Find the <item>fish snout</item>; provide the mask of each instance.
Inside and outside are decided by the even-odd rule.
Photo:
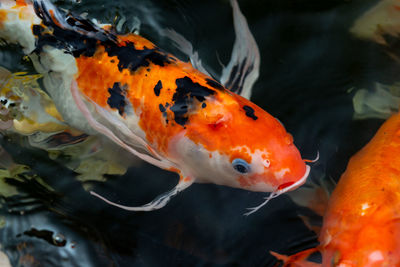
[[[276,160],[277,164],[276,166],[272,166],[271,173],[272,172],[276,182],[277,187],[277,191],[281,191],[286,192],[295,189],[304,184],[308,176],[310,171],[310,167],[305,163],[296,147],[294,145],[289,147],[285,150],[281,150],[279,155],[279,159]]]
[[[310,170],[310,166],[306,165],[305,166],[305,171],[303,175],[299,178],[295,178],[295,179],[292,177],[288,179],[289,181],[283,183],[278,186],[277,191],[282,193],[294,190],[296,189],[305,183],[308,177]]]

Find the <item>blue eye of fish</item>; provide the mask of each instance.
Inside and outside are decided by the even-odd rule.
[[[239,159],[234,159],[232,163],[233,168],[240,173],[244,174],[250,172],[250,166],[245,160],[238,158]]]

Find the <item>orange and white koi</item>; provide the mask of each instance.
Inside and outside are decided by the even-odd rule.
[[[230,62],[223,71],[220,82],[208,76],[185,39],[176,33],[174,40],[182,50],[190,56],[192,63],[184,62],[160,49],[147,39],[135,34],[117,35],[109,25],[101,27],[95,23],[59,10],[48,1],[22,1],[0,0],[0,37],[11,43],[18,43],[31,59],[37,71],[44,76],[44,85],[66,123],[90,135],[103,135],[141,159],[163,169],[177,172],[181,178],[175,188],[142,207],[129,207],[116,204],[92,193],[111,204],[127,210],[146,211],[161,208],[175,195],[195,182],[208,182],[255,191],[272,192],[264,203],[250,210],[249,214],[257,210],[270,199],[303,185],[311,168],[305,164],[291,137],[279,121],[244,97],[250,97],[251,88],[258,76],[260,59],[257,45],[235,0],[231,0],[237,37]]]

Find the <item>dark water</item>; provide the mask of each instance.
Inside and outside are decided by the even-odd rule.
[[[0,241],[13,266],[273,266],[278,262],[269,254],[270,250],[285,254],[290,254],[318,245],[316,235],[304,226],[298,214],[313,214],[303,208],[298,207],[286,196],[278,197],[258,212],[248,217],[243,216],[245,209],[259,204],[264,194],[208,184],[195,184],[176,197],[163,209],[151,212],[129,212],[112,207],[89,195],[76,178],[76,173],[49,158],[46,152],[31,148],[22,139],[5,137],[1,141],[2,146],[13,156],[14,161],[32,167],[28,174],[16,179],[6,180],[22,193],[16,196],[2,198],[1,219],[7,223],[0,231]],[[318,150],[321,158],[313,167],[311,176],[323,174],[337,181],[346,166],[348,159],[370,139],[382,122],[378,120],[353,121],[352,92],[350,88],[373,88],[376,82],[391,84],[396,81],[400,68],[379,45],[355,38],[348,31],[356,18],[378,1],[367,0],[338,0],[334,1],[300,0],[259,1],[253,0],[239,3],[259,46],[262,58],[260,77],[254,88],[253,101],[281,120],[293,137],[304,158],[314,158]],[[234,38],[231,11],[228,1],[106,1],[82,0],[82,4],[60,1],[56,3],[79,13],[84,12],[105,22],[112,22],[116,13],[128,17],[128,27],[135,15],[142,21],[141,33],[164,49],[179,54],[166,39],[157,34],[158,27],[171,27],[186,36],[194,45],[208,69],[215,75],[219,73],[218,57],[227,64]],[[160,193],[174,186],[177,180],[175,175],[144,163],[138,167],[131,167],[124,176],[109,176],[106,183],[92,183],[97,192],[113,200],[129,205],[145,204]],[[18,47],[1,47],[2,65],[12,70],[32,70],[28,62],[18,61]],[[41,177],[49,187],[45,187],[34,177]]]

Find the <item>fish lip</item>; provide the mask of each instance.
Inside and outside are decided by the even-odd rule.
[[[306,169],[305,173],[302,178],[301,178],[297,181],[291,185],[280,190],[276,190],[280,193],[278,194],[282,194],[298,187],[299,187],[305,183],[309,175],[310,171],[310,166],[306,165]]]

